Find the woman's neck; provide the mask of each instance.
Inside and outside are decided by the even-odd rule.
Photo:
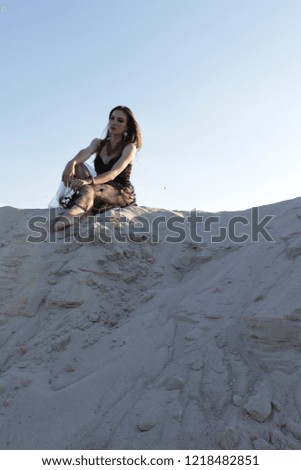
[[[110,139],[111,146],[114,147],[120,142],[121,142],[122,138],[123,137],[116,136],[112,136],[111,134],[109,141]]]
[[[122,139],[114,138],[109,138],[111,139],[107,140],[105,147],[106,148],[105,152],[108,157],[114,156],[118,151],[119,153],[122,146]]]

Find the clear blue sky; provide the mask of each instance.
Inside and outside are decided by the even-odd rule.
[[[142,129],[144,144],[135,164],[132,178],[140,205],[170,209],[197,209],[209,211],[236,210],[283,200],[300,196],[301,157],[301,0],[8,0],[7,0],[0,0],[1,76],[0,152],[2,165],[0,206],[9,205],[20,208],[45,208],[54,194],[65,163],[96,137],[101,137],[111,108],[121,103],[132,108]]]

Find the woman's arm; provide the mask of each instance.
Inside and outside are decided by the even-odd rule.
[[[111,170],[93,178],[94,184],[102,184],[115,179],[129,164],[133,162],[136,152],[136,148],[135,144],[131,143],[126,146],[123,151],[121,156],[112,168]]]
[[[94,139],[86,149],[82,149],[73,159],[68,162],[63,172],[62,178],[64,183],[66,187],[70,185],[75,173],[75,169],[76,165],[84,162],[90,158],[94,153],[96,153],[99,147],[101,140],[96,138],[97,139]]]

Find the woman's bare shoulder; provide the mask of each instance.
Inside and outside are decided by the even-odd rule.
[[[102,141],[102,139],[98,138],[96,138],[92,140],[89,146],[91,154],[91,155],[97,152]]]
[[[127,154],[133,152],[135,152],[137,149],[136,145],[133,143],[129,143],[124,147],[123,151],[124,155],[126,152]]]

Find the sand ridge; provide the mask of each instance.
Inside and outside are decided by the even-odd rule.
[[[150,222],[159,217],[175,217],[188,235],[180,243],[166,242],[166,236],[170,231],[163,222],[159,228],[159,240],[139,234],[131,240],[104,242],[97,238],[80,242],[74,239],[66,244],[66,233],[59,234],[55,242],[28,243],[28,220],[34,216],[47,217],[48,210],[0,208],[1,226],[0,262],[1,268],[0,311],[0,397],[0,449],[301,449],[301,388],[300,384],[301,316],[301,219],[301,198],[260,207],[261,216],[273,214],[269,227],[273,242],[264,240],[239,242],[227,238],[219,243],[212,243],[212,233],[204,232],[202,242],[193,241],[187,221],[189,211],[169,211],[138,206],[111,212],[113,223],[120,233],[128,233],[142,216]],[[250,217],[250,210],[217,214],[223,227],[235,216]],[[93,224],[102,233],[109,233],[100,219]],[[88,224],[80,229],[83,236],[88,233]],[[236,235],[250,227],[241,225]],[[127,217],[128,223],[120,222],[120,216]],[[205,218],[213,215],[201,212]]]

